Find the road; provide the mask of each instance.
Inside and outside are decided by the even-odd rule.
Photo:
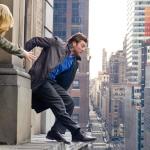
[[[98,138],[97,139],[93,144],[92,142],[92,150],[106,150],[108,146],[104,141],[103,138],[103,134],[102,125],[98,120],[98,118],[96,112],[91,109],[89,116],[90,116],[90,123],[92,131],[92,135]]]
[[[98,138],[97,139],[93,144],[92,142],[92,146],[91,150],[124,150],[124,144],[119,141],[116,141],[112,142],[112,141],[109,143],[108,144],[105,138],[104,137],[106,136],[106,132],[108,132],[104,130],[107,128],[104,128],[104,123],[103,123],[101,118],[99,118],[95,111],[94,111],[92,106],[90,106],[90,111],[89,115],[90,119],[90,124],[92,131],[92,135]]]

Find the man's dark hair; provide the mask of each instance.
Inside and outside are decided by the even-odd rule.
[[[74,42],[78,43],[82,40],[86,43],[88,43],[88,40],[86,36],[82,33],[79,32],[71,36],[71,37],[70,39],[69,37],[68,44],[72,44]]]

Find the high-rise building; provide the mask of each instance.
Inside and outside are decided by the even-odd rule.
[[[87,36],[88,36],[88,28],[89,0],[55,0],[54,3],[54,24],[53,28],[55,37],[56,36],[58,36],[64,40],[66,40],[72,35],[78,32],[81,32]],[[88,122],[89,116],[89,67],[89,63],[88,52],[82,55],[82,60],[80,63],[78,71],[69,92],[73,99],[75,104],[75,107],[74,112],[72,116],[75,121],[79,122],[81,126],[86,126]]]
[[[104,47],[102,55],[102,71],[106,73],[107,71],[107,53]]]
[[[119,51],[118,51],[114,54],[111,55],[109,62],[109,75],[110,83],[114,84],[117,83],[125,83],[126,81],[126,72],[125,74],[126,66],[126,62],[125,53],[121,50]]]
[[[144,145],[144,100],[145,74],[145,70],[146,52],[144,46],[145,41],[150,38],[149,21],[149,14],[150,0],[128,0],[128,5],[127,3],[128,9],[127,22],[127,26],[126,47],[127,68],[127,74],[128,84],[129,82],[131,86],[131,90],[130,105],[132,105],[133,112],[136,113],[133,116],[132,120],[132,124],[135,123],[135,127],[134,132],[135,134],[134,139],[131,140],[135,142],[133,144],[135,148],[133,149],[139,150],[143,149]],[[130,133],[126,137],[126,142],[128,137],[131,137],[130,131],[125,133]],[[130,141],[128,140],[129,141],[125,144],[130,145],[130,149],[132,148],[131,145]],[[134,128],[130,127],[128,129],[126,128],[129,131]],[[131,114],[127,113],[131,111],[125,111],[127,112],[126,116]]]
[[[107,123],[109,119],[109,109],[110,105],[109,101],[110,103],[109,99],[110,101],[109,96],[109,74],[105,72],[99,72],[98,77],[99,83],[100,81],[99,88],[100,97],[99,102],[99,106],[98,106],[101,112],[102,117],[106,122]]]
[[[125,121],[125,129],[126,136],[125,134],[126,147],[127,149],[140,150],[145,149],[144,144],[144,140],[146,140],[144,137],[144,133],[147,131],[144,131],[144,125],[146,128],[145,123],[148,125],[147,120],[147,118],[144,123],[144,117],[145,116],[146,119],[149,115],[147,109],[149,97],[148,96],[148,87],[146,87],[146,93],[145,90],[145,70],[147,59],[147,50],[145,45],[143,42],[141,50],[141,70],[139,70],[141,74],[141,77],[140,84],[135,86],[129,85],[128,86],[128,92],[130,88],[130,94],[127,94],[126,97],[126,104],[129,103],[127,104],[129,105],[125,105]],[[129,126],[129,123],[134,124],[134,129],[133,126]],[[130,119],[130,123],[128,122],[129,118]],[[146,99],[146,103],[144,102]],[[130,132],[132,129],[132,133]],[[146,108],[146,109],[144,108],[145,106]],[[135,135],[132,134],[134,133]],[[133,141],[132,143],[130,142]]]
[[[150,42],[148,39],[147,44],[146,42],[144,49],[145,47],[146,58],[146,62],[144,66],[145,66],[145,75],[144,73],[145,77],[144,79],[145,87],[143,95],[144,93],[144,150],[149,150],[150,148],[150,143],[148,139],[150,138],[150,108],[149,110],[150,106],[150,93],[149,95],[150,91]],[[145,36],[146,36],[150,37],[150,7],[147,7],[145,10]]]
[[[126,67],[126,59],[125,54],[123,50],[120,50],[118,51],[110,57],[109,64],[109,75],[110,93],[110,111],[111,117],[109,125],[110,123],[111,125],[111,135],[116,137],[117,136],[124,136],[123,130],[122,130],[124,127],[124,109],[125,91],[126,77],[125,73]]]
[[[147,58],[147,60],[145,68],[146,72],[145,77],[145,83],[144,98],[144,150],[149,150],[150,148],[150,143],[148,139],[150,138],[150,50],[150,44],[148,44],[149,46],[147,46],[145,47],[147,54],[146,52],[147,56],[146,54]]]
[[[127,3],[127,45],[126,49],[127,67],[127,74],[128,82],[135,84],[139,83],[141,78],[141,72],[139,71],[141,66],[141,44],[142,40],[144,40],[149,37],[145,37],[144,20],[144,12],[145,8],[150,6],[150,0],[128,0]]]
[[[124,133],[125,143],[125,150],[129,150],[129,149],[133,150],[137,150],[136,147],[137,149],[136,143],[137,143],[136,141],[137,137],[136,135],[137,129],[136,112],[136,106],[131,101],[133,97],[132,92],[133,91],[132,87],[127,85],[125,89],[125,99],[124,103],[125,102],[124,108],[125,112],[124,110],[125,117],[124,122],[124,127],[125,135]]]

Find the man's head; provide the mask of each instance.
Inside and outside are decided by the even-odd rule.
[[[77,33],[71,37],[68,41],[69,49],[70,47],[71,52],[75,54],[75,55],[79,55],[87,49],[87,46],[88,42],[87,38],[84,34],[80,33]]]
[[[6,5],[2,4],[0,4],[0,36],[3,36],[5,33],[6,32],[12,27],[13,27],[14,21],[11,13],[9,9]]]

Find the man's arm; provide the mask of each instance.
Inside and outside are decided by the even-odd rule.
[[[48,48],[57,40],[55,38],[51,38],[43,37],[45,38],[39,37],[33,37],[33,38],[26,42],[25,45],[25,49],[28,51],[32,50],[35,46],[36,47]]]
[[[9,41],[5,38],[4,37],[0,37],[0,48],[1,48],[7,52],[11,54],[13,54],[21,58],[23,58],[25,53],[25,50],[23,48],[19,48],[19,47],[14,45],[13,43]]]

